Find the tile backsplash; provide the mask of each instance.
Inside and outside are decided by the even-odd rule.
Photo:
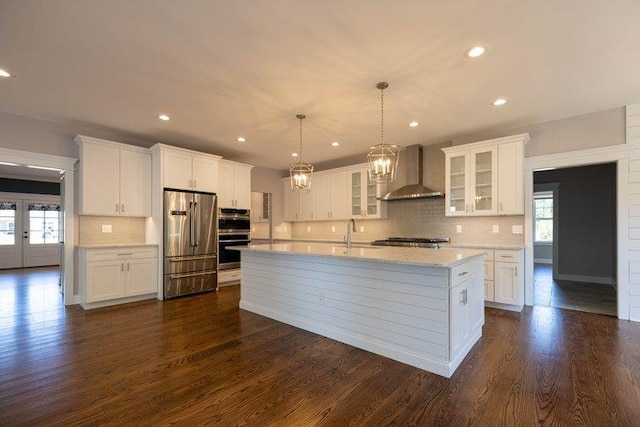
[[[78,245],[138,244],[145,244],[145,230],[146,218],[120,217],[90,216],[82,215],[78,217]],[[102,232],[102,225],[111,226],[111,232]]]
[[[469,244],[524,245],[524,234],[513,234],[513,226],[524,226],[524,216],[459,217],[445,217],[444,212],[444,199],[417,199],[411,200],[388,202],[388,219],[378,220],[356,220],[358,232],[354,234],[354,241],[369,241],[391,237],[434,237],[445,236],[450,238],[452,243]],[[324,239],[341,240],[346,232],[347,221],[332,221],[298,222],[292,223],[293,229],[291,237],[296,238]],[[360,232],[360,226],[364,226],[364,232]],[[461,232],[457,232],[457,226],[460,226]],[[498,231],[494,232],[495,225]]]

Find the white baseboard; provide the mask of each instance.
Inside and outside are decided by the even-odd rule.
[[[553,263],[552,259],[534,258],[534,264],[549,264],[549,265],[553,264]]]
[[[557,280],[572,281],[577,282],[590,283],[610,285],[615,285],[616,281],[612,278],[608,277],[586,276],[580,275],[562,274],[558,274]]]

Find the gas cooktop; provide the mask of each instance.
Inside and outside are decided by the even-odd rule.
[[[391,237],[384,240],[377,240],[370,243],[375,246],[390,246],[407,247],[430,248],[438,248],[440,243],[447,243],[451,240],[447,237],[427,238],[417,238],[395,237]]]

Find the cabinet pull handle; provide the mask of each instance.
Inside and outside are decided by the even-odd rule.
[[[196,188],[197,187],[197,183],[196,180],[193,180],[193,188]]]
[[[515,271],[515,277],[518,277],[518,267],[515,267],[514,273]]]
[[[458,277],[461,277],[469,273],[467,272],[469,271],[466,271],[458,273]]]
[[[130,263],[127,262],[127,264],[126,262],[127,266],[126,271],[130,271]]]
[[[124,272],[124,263],[121,263],[121,272]]]
[[[501,258],[513,258],[513,255],[501,255]]]
[[[121,204],[121,213],[125,213],[125,211],[124,204]]]
[[[131,256],[134,254],[132,253],[118,253],[117,256]]]
[[[500,210],[502,213],[503,209],[503,204],[501,201],[499,205],[500,206]]]
[[[119,204],[116,204],[115,207],[115,211],[116,213],[119,212]]]

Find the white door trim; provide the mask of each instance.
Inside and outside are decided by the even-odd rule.
[[[76,243],[74,199],[75,165],[78,159],[46,154],[28,152],[0,147],[0,160],[21,165],[28,165],[54,168],[66,171],[60,185],[64,187],[61,192],[64,196],[63,207],[64,205],[64,250],[62,256],[62,261],[65,266],[60,270],[65,272],[61,278],[64,288],[64,305],[78,304],[78,299],[74,291],[75,286],[74,279],[74,255]]]
[[[628,226],[629,222],[628,199],[628,173],[629,151],[639,147],[634,144],[620,144],[605,147],[525,158],[525,243],[526,247],[525,256],[525,305],[533,305],[533,269],[534,265],[533,254],[533,171],[550,168],[563,168],[606,163],[617,163],[617,169],[617,300],[617,318],[629,320],[630,312],[628,241]]]

